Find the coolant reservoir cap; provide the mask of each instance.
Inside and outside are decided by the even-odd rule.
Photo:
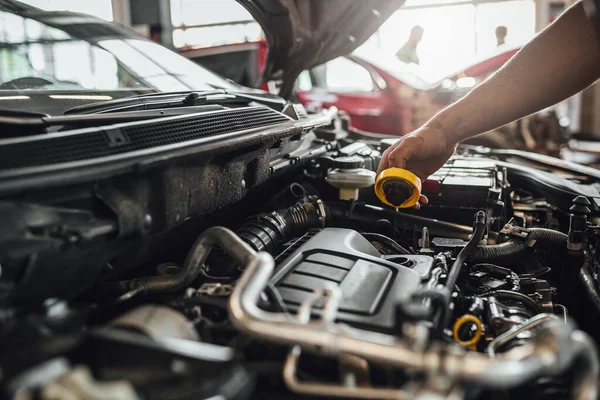
[[[377,196],[383,203],[396,208],[408,208],[413,206],[419,201],[422,188],[421,180],[411,172],[407,170],[399,168],[390,168],[381,172],[377,178],[375,184],[375,192]]]
[[[343,169],[347,170],[352,169],[364,168],[365,164],[364,158],[359,156],[347,156],[343,157],[340,157],[333,159],[332,166],[334,168]]]

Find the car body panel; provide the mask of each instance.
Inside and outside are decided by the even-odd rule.
[[[369,73],[373,82],[374,89],[370,91],[356,91],[351,89],[352,83],[349,78],[347,88],[337,87],[332,89],[327,87],[327,83],[316,82],[313,72],[309,72],[314,86],[308,91],[299,86],[296,92],[300,101],[309,108],[329,107],[334,106],[348,114],[354,128],[371,132],[400,136],[406,134],[422,125],[437,112],[464,95],[472,87],[460,88],[455,85],[460,78],[474,78],[474,84],[478,83],[498,69],[516,53],[517,49],[511,49],[472,64],[441,79],[429,81],[401,62],[396,60],[398,68],[386,61],[382,61],[386,56],[378,59],[377,53],[356,52],[343,58],[355,64]],[[446,88],[447,82],[452,82],[454,87]]]
[[[263,76],[265,82],[271,79],[281,79],[280,96],[289,97],[292,93],[294,81],[302,71],[324,63],[337,57],[350,53],[368,39],[390,15],[403,4],[404,0],[365,0],[357,1],[337,0],[251,0],[237,0],[254,16],[265,32],[269,50]]]

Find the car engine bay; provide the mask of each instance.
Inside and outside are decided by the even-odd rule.
[[[93,180],[83,168],[57,178],[47,169],[45,185],[38,188],[16,173],[0,187],[0,292],[1,384],[4,397],[18,399],[221,399],[326,397],[372,399],[522,399],[595,398],[597,394],[600,297],[598,292],[600,177],[596,171],[523,153],[462,146],[444,167],[422,184],[430,202],[420,210],[399,210],[381,204],[372,189],[381,154],[393,141],[352,130],[343,114],[331,110],[315,117],[296,107],[278,114],[286,119],[254,130],[262,135],[212,148],[210,157],[192,149],[171,158],[164,155],[115,174],[95,167]],[[113,146],[134,142],[134,129],[104,129]],[[10,172],[18,162],[5,147],[1,167]],[[156,128],[193,118],[184,114],[153,123]]]

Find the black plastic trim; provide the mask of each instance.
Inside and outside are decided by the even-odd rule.
[[[168,161],[175,157],[212,153],[235,146],[249,145],[272,138],[274,139],[293,136],[318,126],[330,123],[332,116],[326,113],[316,115],[304,120],[294,121],[286,117],[286,122],[279,123],[251,129],[240,127],[233,131],[182,142],[86,160],[24,168],[0,170],[0,195],[16,193],[26,190],[60,186],[107,178],[116,175],[134,171],[143,171],[159,163]],[[134,122],[95,128],[88,128],[62,133],[57,135],[82,135],[103,132],[109,129],[134,126],[141,127],[163,122],[176,121],[191,117],[191,115],[164,118],[159,120]],[[5,145],[14,142],[25,142],[29,140],[50,140],[56,136],[46,134],[23,138],[0,140],[0,154],[5,150]],[[216,111],[211,113],[223,113],[226,111]],[[252,109],[265,107],[248,107]]]

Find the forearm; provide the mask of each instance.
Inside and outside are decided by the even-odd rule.
[[[451,141],[457,143],[468,138],[506,124],[557,103],[584,89],[600,77],[600,45],[594,28],[584,13],[582,5],[578,3],[567,11],[555,22],[516,54],[506,65],[460,100],[436,115],[427,125],[442,128],[447,132]]]

